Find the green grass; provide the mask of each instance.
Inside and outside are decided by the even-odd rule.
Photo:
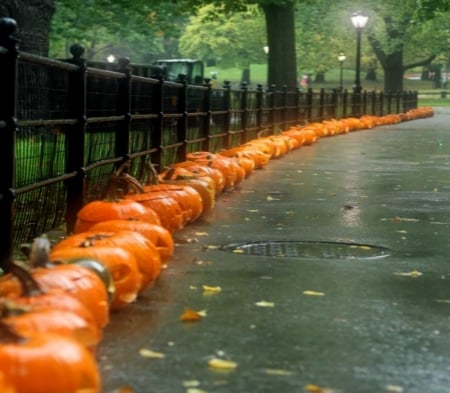
[[[404,90],[415,90],[419,91],[419,106],[450,106],[450,91],[446,98],[441,98],[441,89],[433,88],[431,81],[414,80],[404,79]],[[229,80],[233,87],[239,86],[242,72],[239,68],[231,68],[223,69],[219,67],[206,67],[205,74],[208,78],[213,71],[217,72],[219,85],[222,85],[225,80]],[[267,69],[267,64],[252,64],[250,68],[250,87],[253,88],[260,84],[266,87]],[[335,88],[339,87],[340,71],[337,67],[326,73],[326,82],[318,84],[313,81],[311,87],[314,89],[326,88],[325,89]],[[383,90],[383,76],[381,72],[378,72],[378,81],[367,81],[362,79],[362,85],[365,90],[370,91],[374,90],[379,91]],[[348,90],[351,90],[354,83],[355,74],[353,69],[344,69],[343,74],[343,87]],[[364,73],[360,76],[364,79]]]

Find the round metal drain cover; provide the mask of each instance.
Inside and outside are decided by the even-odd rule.
[[[239,254],[244,254],[279,258],[326,259],[370,259],[383,258],[392,254],[388,248],[366,244],[351,243],[345,242],[313,241],[262,241],[260,242],[240,243],[230,244],[222,247],[222,250]]]

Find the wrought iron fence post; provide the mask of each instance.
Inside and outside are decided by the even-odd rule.
[[[325,120],[324,119],[324,115],[325,99],[325,90],[322,88],[321,87],[319,94],[319,112],[318,116],[319,116],[318,120],[321,121]]]
[[[362,94],[362,112],[360,112],[360,115],[364,115],[367,114],[367,94],[368,94],[366,90],[364,90]]]
[[[181,146],[177,148],[176,156],[177,161],[181,162],[185,160],[187,151],[186,142],[187,137],[188,115],[188,82],[185,75],[182,75],[182,79],[177,81],[182,84],[182,88],[178,90],[179,92],[177,100],[178,107],[176,111],[182,115],[177,122],[177,143],[182,142]],[[209,149],[209,146],[205,146],[205,148]],[[208,144],[208,137],[206,142]]]
[[[282,109],[280,126],[281,130],[285,130],[288,116],[287,115],[288,106],[287,101],[287,95],[288,89],[286,85],[284,85],[282,89]]]
[[[119,67],[119,72],[123,73],[126,76],[120,80],[118,103],[119,107],[118,108],[119,115],[124,117],[116,131],[115,148],[115,153],[117,157],[123,156],[125,161],[129,154],[129,141],[131,122],[131,76],[130,59],[125,57],[118,59]]]
[[[263,128],[263,88],[262,84],[258,84],[257,86],[256,93],[256,105],[257,109],[256,116],[256,125],[258,129],[260,132]]]
[[[155,120],[155,126],[152,130],[151,141],[151,147],[156,150],[152,154],[151,159],[152,163],[155,164],[156,168],[160,171],[162,166],[162,136],[164,120],[164,94],[165,86],[164,75],[160,74],[158,77],[159,82],[155,89],[154,100],[155,112],[158,116]]]
[[[0,105],[0,151],[2,155],[2,169],[0,173],[0,219],[3,229],[0,238],[0,268],[5,272],[9,270],[10,260],[12,256],[14,225],[14,197],[15,175],[15,160],[17,121],[17,103],[18,61],[19,54],[18,49],[18,42],[13,36],[17,29],[17,25],[16,21],[10,18],[2,18],[0,21],[0,84],[2,92],[2,97]]]
[[[379,95],[380,107],[379,114],[377,115],[382,116],[384,115],[384,93],[382,90]]]
[[[309,87],[306,94],[307,104],[307,121],[311,121],[312,119],[313,100],[313,90],[310,88]]]
[[[348,99],[348,93],[347,89],[344,89],[342,96],[342,117],[345,118],[347,117],[348,113],[347,107]]]
[[[203,119],[203,135],[205,138],[205,143],[208,143],[204,150],[209,148],[209,141],[210,140],[212,117],[212,110],[211,106],[213,90],[212,89],[211,78],[205,78],[204,86],[207,87],[206,93],[203,97],[203,104],[202,102],[203,107],[202,112],[206,113]]]
[[[302,119],[301,120],[301,115],[300,111],[301,107],[301,96],[302,98],[301,88],[297,86],[296,91],[295,103],[296,113],[295,118],[296,124],[300,124]]]
[[[240,139],[239,143],[242,144],[246,142],[248,137],[247,133],[248,123],[248,82],[244,81],[245,82],[242,82],[240,87],[241,91],[240,109],[241,111],[241,127],[243,131],[240,135]]]
[[[76,172],[76,177],[69,179],[66,184],[67,190],[66,229],[68,233],[72,232],[74,228],[78,212],[84,204],[86,186],[85,182],[86,176],[84,169],[85,163],[85,138],[87,122],[86,117],[86,60],[82,57],[84,53],[84,47],[78,44],[73,44],[70,49],[73,58],[66,61],[79,67],[77,71],[72,72],[69,76],[69,85],[68,89],[69,103],[69,110],[70,116],[76,120],[75,124],[67,127],[66,137],[67,143],[67,152],[66,169],[67,173]]]
[[[272,84],[272,85],[269,86],[268,91],[268,106],[269,110],[268,117],[268,125],[271,129],[273,133],[274,128],[275,114],[275,96],[276,86]]]
[[[223,90],[224,88],[222,106],[225,111],[227,111],[224,119],[222,131],[227,134],[226,138],[224,139],[228,140],[229,136],[229,132],[231,129],[232,116],[231,97],[231,82],[227,80],[224,81]]]

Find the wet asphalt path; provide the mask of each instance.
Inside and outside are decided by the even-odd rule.
[[[377,392],[450,393],[450,110],[437,109],[434,117],[326,138],[272,161],[265,169],[256,171],[236,189],[220,196],[215,208],[198,221],[176,234],[177,243],[176,254],[154,287],[148,290],[137,303],[113,315],[98,352],[106,393],[127,385],[140,393],[269,393],[318,392],[373,393]],[[183,323],[179,318],[186,307],[207,312],[199,322]],[[216,370],[207,365],[211,358],[227,359],[237,363],[235,370]],[[262,242],[273,244],[263,247],[263,255],[248,253],[237,245]],[[161,353],[161,358],[141,356],[141,348]],[[222,288],[220,292],[203,291],[203,285]]]

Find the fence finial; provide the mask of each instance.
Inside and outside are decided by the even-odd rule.
[[[74,44],[70,46],[70,52],[74,58],[74,59],[78,59],[82,57],[85,52],[85,48],[80,44]]]
[[[14,46],[19,41],[11,36],[16,32],[17,28],[17,22],[13,19],[8,17],[0,18],[0,45],[5,48],[10,48],[12,42]]]

